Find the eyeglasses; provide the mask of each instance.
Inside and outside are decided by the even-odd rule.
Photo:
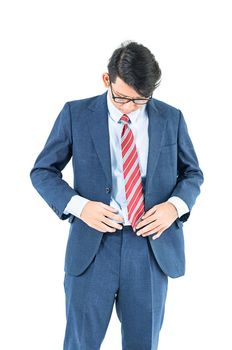
[[[145,104],[152,99],[152,94],[150,97],[146,98],[136,98],[122,97],[116,96],[114,95],[112,85],[110,81],[110,85],[112,97],[114,101],[115,102],[120,104],[124,104],[128,103],[132,101],[134,104],[139,105],[143,105]]]

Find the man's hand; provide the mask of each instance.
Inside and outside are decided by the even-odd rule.
[[[154,239],[159,238],[162,233],[177,219],[178,215],[177,211],[175,207],[172,203],[168,202],[165,202],[160,204],[153,207],[143,215],[142,220],[138,223],[136,227],[137,231],[137,235],[141,235],[144,237],[149,236],[147,235],[156,234],[151,238]],[[145,227],[143,226],[148,225]]]
[[[118,210],[112,207],[101,202],[92,201],[88,201],[85,205],[81,213],[80,218],[89,226],[101,232],[115,232],[117,228],[118,229],[122,229],[122,225],[120,225],[117,223],[112,220],[114,220],[121,223],[124,221],[122,217],[115,214],[119,211]]]

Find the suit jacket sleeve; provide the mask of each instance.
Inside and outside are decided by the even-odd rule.
[[[187,129],[187,126],[183,117],[182,113],[180,112],[179,126],[178,133],[178,160],[177,158],[178,166],[178,172],[177,183],[173,192],[171,196],[177,196],[181,198],[187,205],[189,209],[189,212],[183,215],[180,219],[181,221],[185,221],[188,219],[191,210],[200,192],[200,187],[203,182],[203,174],[199,166],[197,157]]]
[[[53,210],[58,215],[60,219],[68,219],[69,214],[65,215],[63,212],[71,198],[73,196],[77,194],[69,185],[69,184],[62,179],[62,171],[69,161],[72,156],[72,133],[70,112],[68,103],[66,103],[56,120],[45,145],[35,162],[34,166],[30,174],[33,185],[42,197]]]

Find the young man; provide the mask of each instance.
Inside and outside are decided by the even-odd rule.
[[[102,95],[86,99],[66,103],[56,121],[43,150],[38,157],[31,172],[31,178],[34,186],[48,204],[61,219],[68,219],[71,224],[65,259],[65,282],[67,326],[64,343],[64,350],[99,350],[104,338],[111,315],[114,303],[121,326],[122,350],[155,350],[158,346],[158,339],[163,320],[168,276],[175,278],[184,274],[185,267],[184,244],[182,226],[187,219],[198,195],[203,178],[187,129],[182,113],[177,109],[151,97],[162,76],[159,66],[152,53],[144,46],[130,41],[114,51],[108,65],[108,72],[103,74],[103,82],[108,91]],[[75,186],[72,187],[62,179],[62,170],[72,157]]]

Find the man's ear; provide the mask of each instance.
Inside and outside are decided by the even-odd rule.
[[[108,88],[110,85],[110,80],[108,72],[106,72],[102,74],[102,76],[103,82],[105,87]]]

